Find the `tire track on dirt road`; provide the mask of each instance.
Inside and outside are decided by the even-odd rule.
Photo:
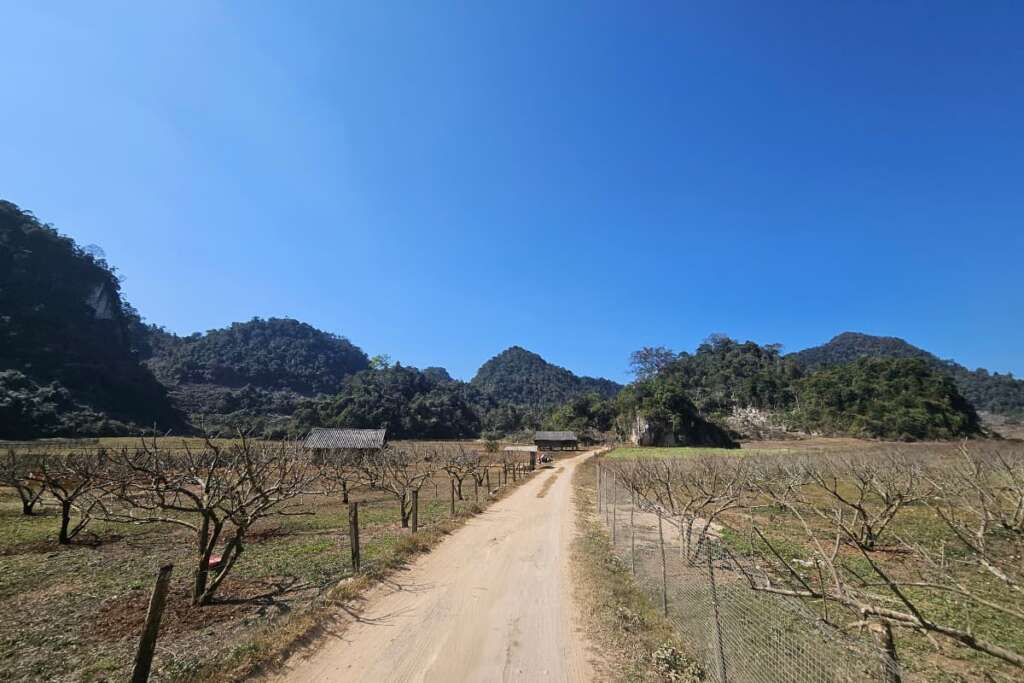
[[[294,656],[275,680],[292,682],[363,681],[589,681],[595,678],[590,658],[595,656],[582,630],[573,596],[570,547],[576,531],[571,482],[573,470],[590,452],[557,463],[561,471],[545,470],[473,519],[403,571],[370,592],[361,613],[335,635],[325,636],[310,656]]]

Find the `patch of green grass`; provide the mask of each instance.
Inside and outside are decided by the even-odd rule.
[[[642,447],[621,447],[613,450],[602,457],[610,459],[663,458],[678,458],[717,455],[727,455],[731,456],[748,455],[757,451],[750,450],[694,447]]]

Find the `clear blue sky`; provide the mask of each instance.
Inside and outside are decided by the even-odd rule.
[[[125,294],[148,320],[185,334],[259,316],[293,316],[413,366],[442,365],[464,379],[499,350],[518,343],[580,373],[624,379],[628,352],[647,344],[690,350],[711,331],[803,349],[845,330],[898,336],[967,365],[1024,372],[1024,2],[728,2],[230,3],[39,3],[4,0],[3,19],[0,194],[86,244],[97,243],[126,277]]]

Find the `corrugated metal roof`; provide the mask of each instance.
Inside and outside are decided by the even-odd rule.
[[[310,431],[305,440],[304,447],[314,449],[373,449],[380,448],[384,445],[386,437],[386,429],[349,429],[315,428]]]
[[[576,433],[569,431],[537,431],[534,436],[534,441],[577,441]]]

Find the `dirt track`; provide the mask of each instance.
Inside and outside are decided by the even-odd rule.
[[[534,475],[533,479],[474,519],[389,582],[371,592],[357,620],[324,641],[309,657],[294,657],[279,681],[587,681],[595,678],[573,604],[569,548],[575,529],[571,482],[573,470],[588,454],[582,454]]]

